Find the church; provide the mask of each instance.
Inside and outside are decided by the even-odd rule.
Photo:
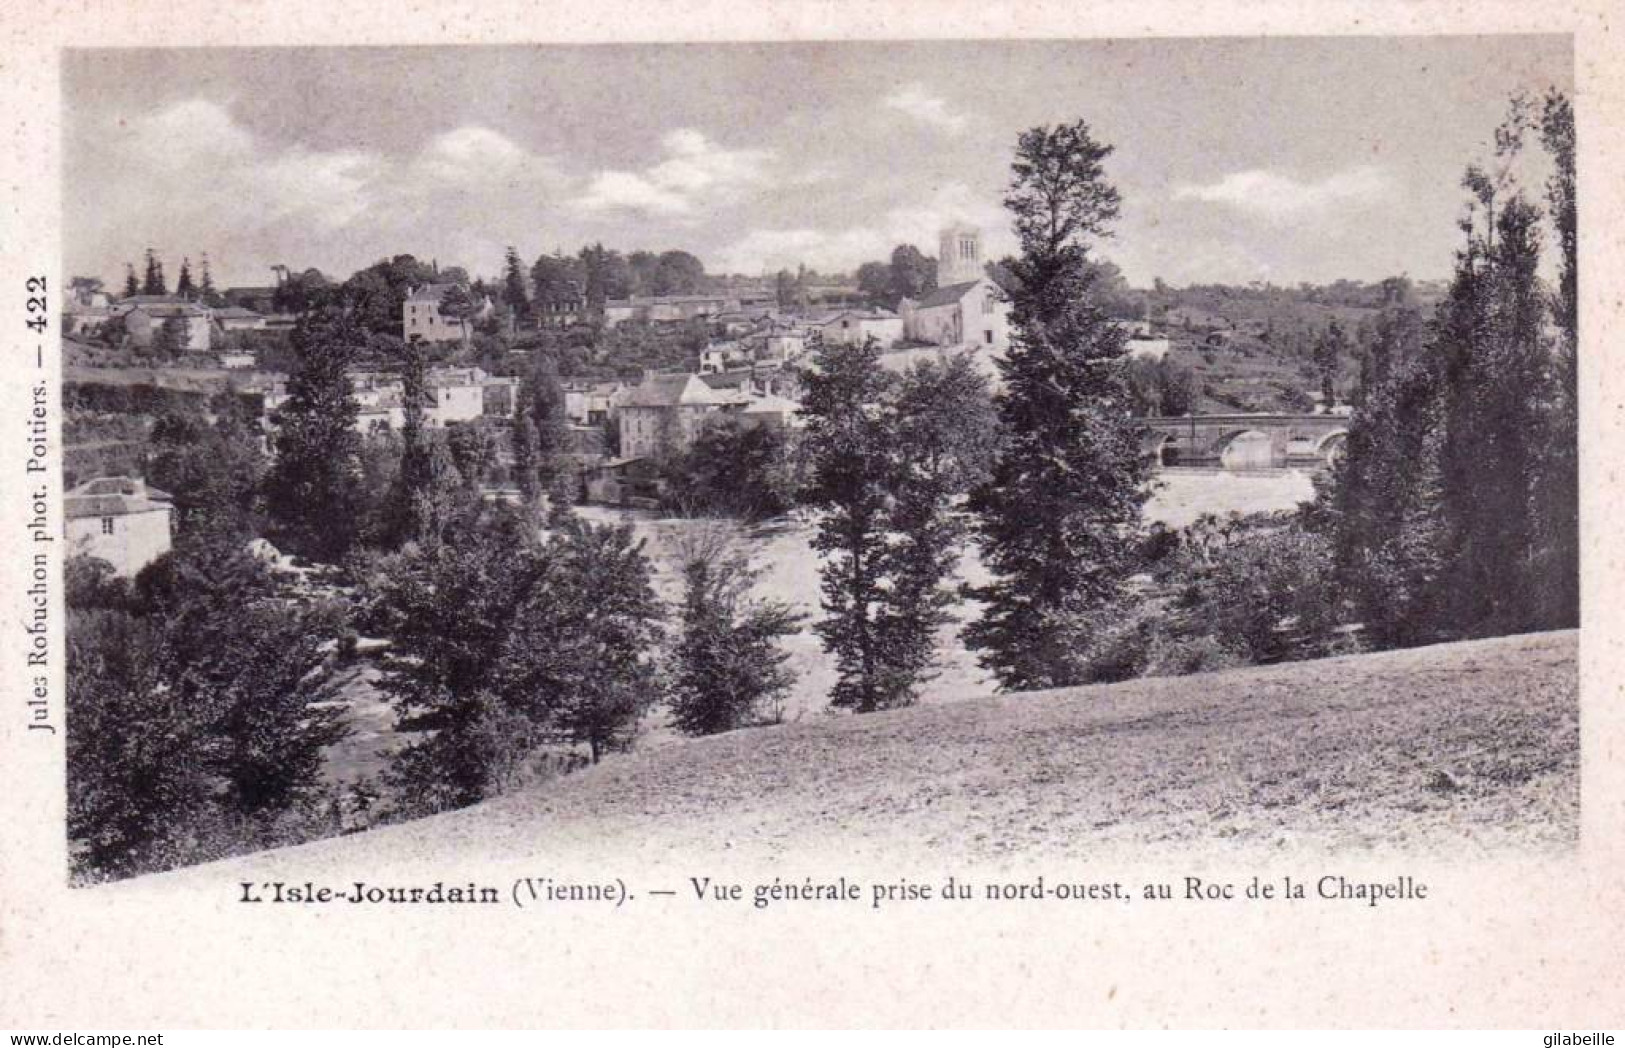
[[[937,278],[938,288],[917,300],[904,298],[899,306],[905,337],[912,341],[944,346],[978,346],[1001,356],[1009,347],[1009,303],[995,283],[986,275],[980,230],[966,225],[952,225],[940,233]]]

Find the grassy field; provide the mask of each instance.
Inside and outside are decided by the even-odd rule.
[[[300,871],[352,869],[530,859],[549,869],[611,855],[658,863],[729,853],[740,860],[916,858],[991,863],[1046,857],[1084,860],[1197,848],[1286,854],[1302,850],[1354,855],[1406,852],[1465,858],[1511,850],[1553,851],[1571,847],[1579,835],[1577,634],[1552,633],[1052,692],[1011,695],[747,731],[640,751],[481,807],[299,849]]]

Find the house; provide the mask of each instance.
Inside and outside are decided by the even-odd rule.
[[[170,550],[173,506],[167,493],[148,487],[142,479],[119,476],[92,479],[69,490],[64,496],[65,537],[72,554],[84,553],[108,562],[119,575],[131,576]]]
[[[276,312],[275,301],[278,289],[273,286],[246,286],[244,287],[229,287],[223,290],[222,297],[228,305],[242,308],[264,316]]]
[[[784,328],[775,328],[764,336],[757,359],[764,362],[785,363],[792,361],[807,351],[812,335],[808,329],[798,327]]]
[[[865,343],[870,337],[876,339],[883,348],[889,348],[904,338],[905,326],[903,318],[886,310],[854,310],[839,311],[812,318],[809,325],[828,343],[856,345]]]
[[[683,451],[689,447],[706,419],[722,410],[745,406],[750,396],[734,391],[713,389],[697,375],[680,373],[658,373],[646,376],[643,382],[626,393],[615,414],[619,422],[622,456],[628,458],[642,458]]]
[[[605,303],[604,316],[606,325],[612,327],[628,321],[651,323],[679,323],[697,319],[708,319],[741,311],[741,302],[738,296],[697,294],[693,295],[635,296],[629,299],[610,300]]]
[[[442,303],[448,293],[461,285],[450,283],[430,283],[410,290],[402,305],[403,335],[408,340],[417,339],[427,342],[461,341],[465,336],[468,326],[489,316],[495,308],[488,296],[482,296],[476,300],[476,310],[465,323],[441,313]]]
[[[178,348],[184,353],[206,353],[210,350],[212,326],[209,310],[186,301],[140,302],[124,314],[124,323],[131,342],[137,347],[148,348],[154,344],[166,324],[173,323],[178,329]]]
[[[723,371],[730,367],[749,360],[751,356],[741,343],[735,341],[713,342],[701,353],[699,370],[703,374]]]
[[[433,427],[470,421],[484,417],[486,400],[485,387],[488,377],[482,369],[475,367],[430,369],[426,377],[427,396],[431,403],[425,407],[425,422]]]
[[[615,411],[627,388],[622,382],[573,383],[564,385],[566,415],[577,425],[599,426]]]
[[[79,334],[84,335],[94,334],[117,314],[113,307],[105,306],[70,305],[63,315],[63,326],[64,334],[69,335]]]
[[[580,296],[572,298],[555,300],[540,300],[532,304],[532,312],[538,325],[544,327],[568,327],[584,322],[586,315],[586,303]]]
[[[801,428],[803,421],[800,416],[801,405],[795,401],[770,393],[756,397],[741,410],[740,416],[746,425],[763,426],[783,431]]]
[[[649,458],[625,456],[585,469],[584,480],[587,500],[592,503],[650,508],[658,507],[663,490],[663,483],[657,465]]]
[[[238,306],[227,306],[211,310],[213,320],[223,332],[250,330],[263,330],[266,326],[265,316],[251,310]]]
[[[513,376],[488,376],[482,381],[483,417],[492,418],[514,419],[517,411],[520,378]]]

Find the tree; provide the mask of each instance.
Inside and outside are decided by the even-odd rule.
[[[595,316],[601,317],[606,300],[623,299],[631,295],[633,290],[633,275],[626,258],[616,251],[607,249],[600,243],[581,248],[579,254],[584,280],[584,294],[586,309]]]
[[[661,295],[692,294],[704,291],[705,273],[703,263],[695,256],[685,251],[671,250],[660,254],[655,265],[653,277],[654,294]]]
[[[162,265],[152,248],[147,248],[145,255],[145,276],[141,290],[141,294],[161,296],[168,295]]]
[[[955,560],[963,526],[951,510],[953,500],[980,477],[991,443],[992,418],[986,391],[967,360],[916,369],[900,379],[878,366],[879,347],[873,340],[861,346],[831,344],[820,347],[816,369],[807,376],[803,411],[808,420],[804,440],[811,469],[805,499],[820,512],[812,545],[822,555],[821,588],[825,617],[814,626],[837,665],[839,678],[831,697],[832,704],[864,712],[908,704],[931,666],[935,632],[942,625],[949,598],[940,588]]]
[[[571,442],[569,417],[566,409],[564,392],[555,362],[550,355],[542,354],[535,357],[520,391],[521,401],[535,427],[538,471],[542,485],[550,490],[567,471]]]
[[[1399,356],[1387,351],[1371,356],[1371,385],[1349,431],[1347,451],[1328,494],[1325,526],[1335,534],[1338,569],[1372,637],[1381,645],[1402,645],[1572,623],[1576,578],[1557,568],[1556,543],[1547,543],[1546,522],[1574,518],[1574,496],[1545,481],[1568,472],[1561,464],[1573,455],[1572,428],[1562,438],[1573,402],[1566,397],[1564,309],[1545,295],[1538,279],[1541,216],[1512,176],[1525,133],[1536,125],[1533,105],[1520,97],[1496,134],[1492,166],[1470,165],[1462,183],[1471,196],[1453,280],[1418,353]],[[1543,327],[1555,303],[1560,337],[1554,347]],[[1559,144],[1549,198],[1566,177]],[[1560,202],[1556,222],[1562,243],[1565,225]],[[1558,267],[1561,288],[1571,257]]]
[[[123,287],[123,298],[129,298],[141,294],[141,287],[132,264],[126,263],[126,275]]]
[[[146,476],[154,486],[170,494],[174,510],[173,519],[178,539],[202,532],[231,534],[246,539],[259,531],[259,488],[268,466],[258,431],[245,415],[221,412],[212,424],[199,417],[168,413],[157,418],[151,430]]]
[[[197,293],[197,289],[193,282],[191,274],[189,258],[183,257],[175,292],[178,297],[188,300],[193,299]]]
[[[504,267],[503,300],[509,311],[511,322],[510,332],[516,332],[521,320],[529,316],[531,306],[526,277],[517,250],[511,245],[506,249]]]
[[[1104,233],[1120,207],[1118,193],[1105,179],[1102,163],[1112,150],[1094,139],[1085,122],[1033,128],[1020,136],[1005,206],[1011,212],[1022,253],[1008,264],[1013,274],[1011,351],[999,365],[1006,385],[996,399],[1006,443],[991,480],[972,495],[982,555],[992,581],[974,590],[986,610],[966,631],[966,640],[1005,688],[1017,690],[1062,686],[1083,680],[1089,615],[1114,601],[1135,564],[1134,549],[1148,468],[1121,374],[1125,335],[1091,299],[1090,242]]]
[[[397,757],[391,774],[418,810],[432,811],[474,803],[503,789],[542,746],[552,741],[588,745],[592,758],[627,742],[638,715],[654,693],[654,665],[647,657],[660,611],[650,584],[649,566],[627,528],[596,527],[572,521],[544,541],[526,516],[499,504],[462,519],[442,546],[405,557],[379,584],[378,602],[393,641],[381,684],[394,700],[402,729],[423,733]]]
[[[780,269],[775,276],[775,297],[778,308],[782,310],[788,310],[796,304],[796,293],[794,276],[786,269]]]
[[[278,313],[303,314],[323,306],[328,300],[331,283],[321,271],[313,267],[300,272],[288,274],[287,278],[277,287],[273,297],[273,306]],[[397,333],[399,322],[399,308],[396,312]]]
[[[97,277],[75,276],[70,278],[69,284],[70,290],[74,297],[82,301],[88,301],[91,296],[102,290],[104,285],[102,279]]]
[[[74,609],[69,614],[68,770],[69,824],[77,873],[90,878],[128,875],[266,845],[285,816],[297,816],[319,793],[322,752],[345,735],[341,711],[331,703],[331,665],[326,654],[336,639],[338,620],[330,608],[301,608],[279,598],[265,570],[232,539],[186,542],[143,570],[127,608]]]
[[[531,277],[535,300],[538,306],[553,304],[569,304],[581,301],[583,297],[584,267],[581,260],[557,252],[552,255],[541,255],[532,266]]]
[[[859,292],[865,296],[871,305],[891,307],[895,305],[893,297],[893,280],[891,267],[884,262],[865,262],[858,268],[856,280]]]
[[[169,316],[162,321],[153,340],[153,352],[159,359],[167,361],[177,360],[190,349],[190,319],[178,316]]]
[[[778,644],[779,638],[798,632],[801,618],[782,602],[754,600],[748,594],[761,573],[735,545],[732,529],[719,521],[701,531],[678,554],[684,589],[681,632],[674,650],[669,699],[675,725],[685,734],[704,735],[733,730],[753,723],[793,685],[794,677],[784,666],[789,656]]]
[[[464,345],[469,341],[469,322],[480,310],[480,303],[464,285],[454,283],[441,295],[438,305],[440,315],[458,323]]]
[[[427,364],[422,343],[415,340],[402,346],[402,373],[404,408],[400,467],[391,501],[395,507],[392,538],[396,544],[407,540],[438,544],[463,494],[462,481],[453,463],[449,449],[423,428],[424,401],[432,395],[427,385]]]
[[[201,260],[201,278],[199,286],[200,296],[204,304],[212,308],[217,308],[223,306],[225,302],[213,283],[208,256],[204,254]]]
[[[354,541],[356,533],[359,436],[355,428],[358,410],[347,371],[365,344],[365,336],[347,315],[328,310],[302,316],[290,339],[298,364],[288,383],[288,399],[276,414],[275,462],[266,482],[266,503],[276,537],[291,550],[324,561],[337,562]]]
[[[1533,557],[1540,604],[1536,622],[1546,629],[1579,625],[1578,356],[1578,302],[1576,137],[1572,106],[1567,96],[1554,90],[1544,98],[1540,120],[1541,139],[1554,167],[1546,186],[1547,211],[1553,221],[1558,255],[1558,282],[1549,307],[1559,333],[1549,370],[1545,434],[1533,493],[1537,542]]]
[[[913,245],[903,244],[896,247],[892,252],[889,270],[891,281],[889,300],[893,305],[904,298],[918,299],[937,288],[938,262],[924,254]]]
[[[912,690],[931,675],[938,631],[953,620],[948,609],[960,599],[945,586],[957,565],[970,528],[960,505],[964,495],[987,481],[999,449],[998,422],[986,377],[976,368],[972,355],[963,353],[935,360],[916,361],[901,377],[892,407],[892,503],[889,525],[895,537],[890,552],[891,587],[877,619],[898,675]]]
[[[1336,380],[1341,361],[1348,350],[1347,338],[1335,317],[1328,324],[1327,328],[1316,340],[1313,353],[1314,364],[1320,380],[1321,403],[1324,410],[1329,411],[1337,404]]]
[[[671,501],[690,512],[715,514],[753,521],[784,515],[792,507],[796,494],[788,440],[784,432],[775,427],[745,423],[735,415],[720,417],[700,431],[689,448],[669,464],[667,480]]]

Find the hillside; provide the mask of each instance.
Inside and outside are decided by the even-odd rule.
[[[738,861],[899,859],[965,862],[1150,855],[1189,848],[1415,851],[1461,858],[1507,848],[1551,849],[1572,845],[1579,834],[1577,633],[1522,636],[1187,677],[967,700],[861,717],[832,717],[652,748],[476,808],[373,832],[232,861],[234,872],[275,869],[311,876],[411,867],[454,871],[484,862],[534,861],[552,870],[614,857],[655,864],[728,854]],[[203,867],[170,876],[213,876]]]

